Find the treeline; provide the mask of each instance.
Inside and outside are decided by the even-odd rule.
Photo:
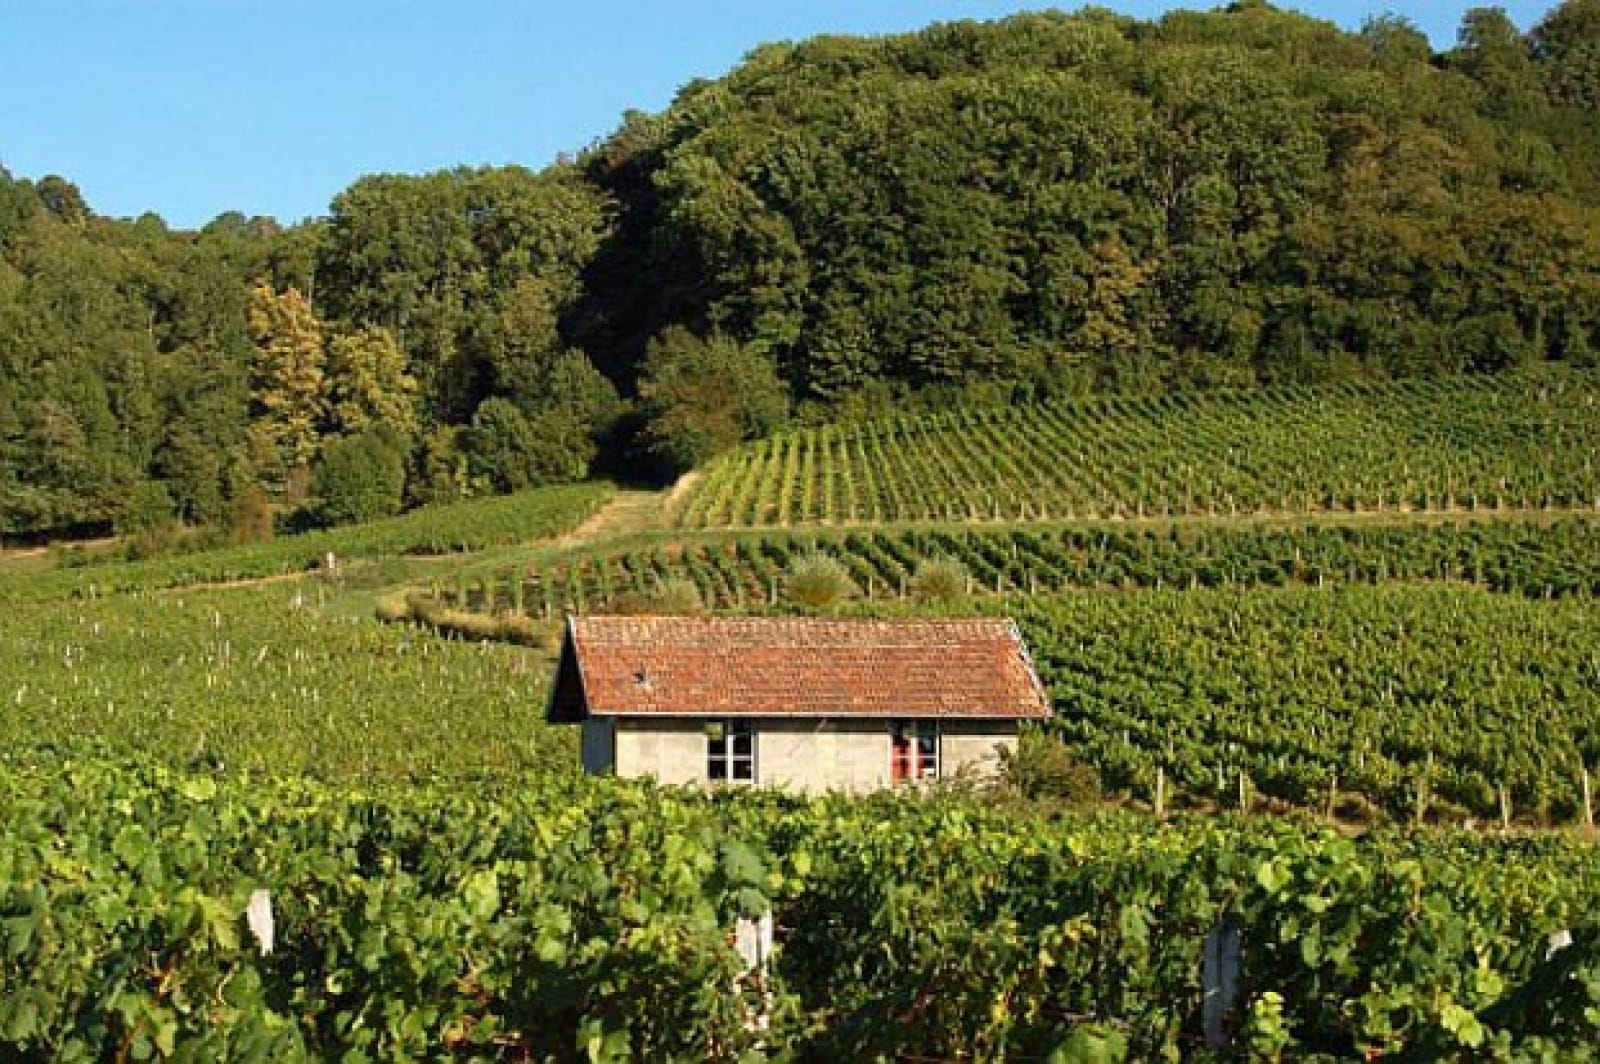
[[[584,477],[599,465],[668,474],[794,416],[819,417],[918,403],[1491,371],[1548,358],[1590,363],[1600,330],[1600,0],[1568,0],[1525,33],[1494,8],[1468,11],[1456,47],[1440,54],[1403,18],[1372,19],[1358,33],[1255,2],[1146,22],[1095,10],[938,25],[916,34],[764,45],[724,78],[690,84],[661,115],[629,114],[610,138],[539,173],[513,167],[364,177],[333,201],[328,217],[291,227],[227,214],[196,233],[96,216],[66,180],[0,180],[0,535],[179,522],[260,530],[270,516],[324,524],[439,499]]]

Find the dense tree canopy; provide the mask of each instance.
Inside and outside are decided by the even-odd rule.
[[[1456,45],[1439,54],[1410,22],[1386,15],[1353,32],[1251,0],[1145,22],[1095,9],[946,24],[891,38],[826,37],[760,47],[724,78],[690,83],[662,114],[628,113],[610,138],[538,173],[515,166],[362,177],[334,201],[328,217],[293,227],[227,213],[197,232],[170,232],[158,218],[104,219],[67,179],[16,180],[0,169],[0,536],[16,537],[174,522],[219,525],[271,498],[279,511],[318,506],[314,474],[328,484],[369,466],[375,431],[401,456],[408,504],[587,475],[597,460],[624,470],[678,470],[799,410],[807,417],[884,404],[1489,371],[1545,358],[1592,362],[1600,326],[1600,0],[1567,0],[1526,30],[1491,6],[1465,11]]]
[[[631,122],[589,158],[589,172],[625,206],[621,232],[661,288],[648,304],[597,296],[640,317],[612,337],[633,344],[673,324],[723,332],[774,357],[796,399],[828,403],[885,379],[899,387],[982,386],[1015,395],[1098,389],[1147,391],[1200,384],[1447,372],[1571,354],[1591,344],[1599,321],[1600,130],[1583,90],[1600,34],[1593,0],[1570,0],[1525,36],[1496,8],[1467,12],[1458,47],[1439,57],[1404,19],[1377,19],[1357,34],[1256,2],[1144,23],[1102,12],[1030,14],[991,24],[957,23],[888,39],[825,38],[761,48],[725,79],[689,86],[661,120]]]

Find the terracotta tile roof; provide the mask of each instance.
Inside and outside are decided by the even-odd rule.
[[[549,719],[575,721],[589,715],[1042,718],[1051,715],[1048,700],[1014,624],[1002,619],[920,620],[853,620],[773,618],[589,617],[570,619],[551,701]]]

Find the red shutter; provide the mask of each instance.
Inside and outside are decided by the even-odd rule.
[[[913,778],[912,763],[914,743],[904,727],[897,727],[891,731],[891,782],[904,782]]]

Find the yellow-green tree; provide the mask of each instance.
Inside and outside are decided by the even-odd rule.
[[[352,332],[334,336],[327,345],[327,376],[329,409],[333,430],[342,435],[354,436],[379,427],[388,429],[400,440],[411,441],[418,432],[417,400],[418,382],[407,370],[405,356],[393,332],[382,327],[368,327]]]
[[[249,332],[254,346],[251,369],[252,415],[249,438],[258,473],[266,484],[282,489],[296,470],[306,470],[317,456],[327,407],[323,325],[304,296],[292,286],[280,293],[263,284],[254,288],[248,315]]]

